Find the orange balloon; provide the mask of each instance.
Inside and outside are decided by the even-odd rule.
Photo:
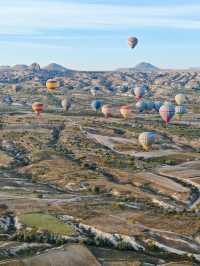
[[[122,106],[120,109],[120,112],[122,116],[126,119],[128,118],[132,110],[130,106],[128,105],[124,105],[126,106]]]
[[[42,113],[44,109],[44,105],[43,104],[39,102],[35,102],[34,104],[33,102],[32,109],[37,115],[41,115],[39,114]]]
[[[112,116],[112,110],[110,106],[108,105],[103,105],[101,110],[105,117],[107,118]]]

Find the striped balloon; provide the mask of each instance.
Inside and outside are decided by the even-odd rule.
[[[46,86],[48,90],[54,90],[58,88],[59,86],[59,82],[57,80],[53,79],[49,79],[48,81],[47,79]]]
[[[181,105],[180,106],[176,106],[175,108],[175,112],[176,116],[178,119],[179,121],[183,115],[187,113],[187,110],[185,106]]]
[[[139,143],[144,149],[146,151],[148,151],[151,146],[155,141],[156,135],[154,132],[144,132],[140,134],[138,139]]]
[[[166,103],[160,107],[159,112],[162,119],[167,123],[169,123],[173,117],[175,113],[175,109],[173,105],[170,103]]]

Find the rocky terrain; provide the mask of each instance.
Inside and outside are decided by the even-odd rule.
[[[35,62],[30,66],[20,65],[0,68],[0,238],[0,265],[8,266],[35,265],[75,265],[130,266],[181,266],[200,265],[200,93],[200,71],[191,69],[183,71],[155,69],[151,71],[120,70],[111,72],[81,72],[67,69],[55,64],[42,68]],[[150,87],[145,99],[168,101],[174,101],[174,96],[180,92],[186,94],[188,105],[188,113],[180,120],[174,118],[168,126],[164,125],[158,113],[152,111],[140,113],[136,110],[135,99],[131,90],[134,84],[146,84]],[[138,144],[138,136],[141,132],[150,130],[157,133],[158,137],[150,152],[144,152]],[[113,116],[105,119],[101,113],[91,110],[91,101],[97,98],[114,107]],[[56,78],[60,83],[60,88],[52,92],[47,91],[45,84],[48,78]],[[46,106],[44,111],[39,118],[32,111],[31,106],[34,101],[40,101]],[[132,106],[132,113],[128,119],[122,119],[118,107],[128,103]],[[64,95],[72,95],[72,108],[67,112],[63,111],[60,102]],[[97,85],[100,89],[97,96],[91,95],[90,89]],[[119,89],[124,83],[128,84],[128,89],[125,93]],[[12,97],[12,104],[4,100],[6,96]]]

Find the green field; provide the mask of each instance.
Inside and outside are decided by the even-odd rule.
[[[39,213],[32,213],[28,214],[25,214],[20,216],[20,221],[24,224],[28,226],[34,227],[38,229],[50,231],[48,232],[61,235],[67,235],[69,236],[74,235],[74,231],[72,227],[69,225],[62,223],[55,217],[51,215]]]

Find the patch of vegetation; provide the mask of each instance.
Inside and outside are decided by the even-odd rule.
[[[34,227],[41,230],[46,230],[52,233],[60,235],[66,235],[70,236],[74,234],[74,232],[73,228],[69,225],[62,223],[55,217],[51,215],[47,214],[37,213],[32,213],[28,214],[24,214],[20,216],[20,221],[24,224],[31,227]]]

